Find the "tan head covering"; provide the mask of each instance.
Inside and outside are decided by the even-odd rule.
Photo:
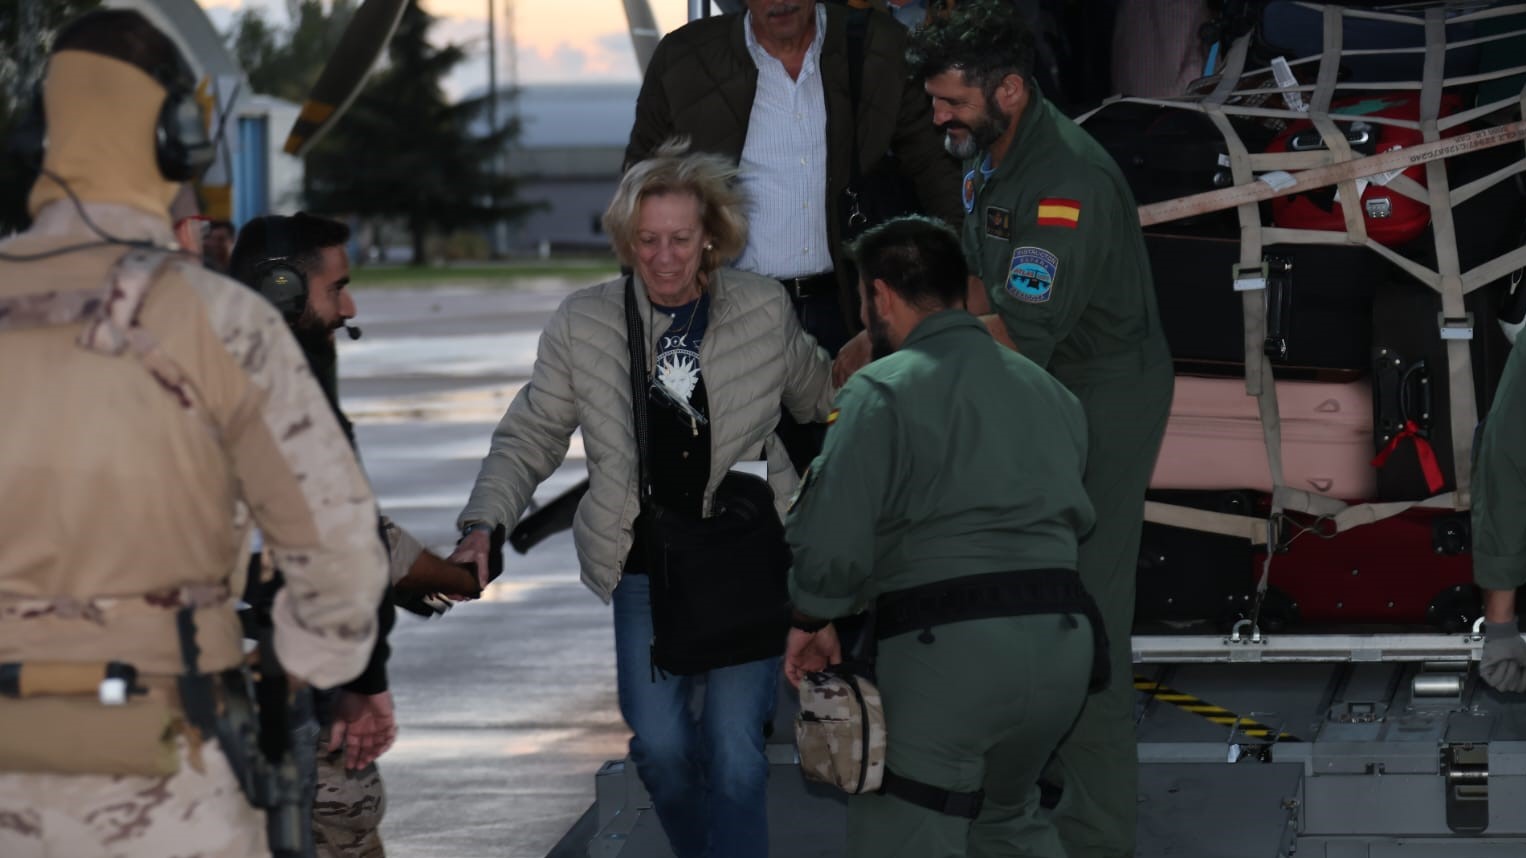
[[[44,168],[65,180],[81,201],[123,204],[165,218],[180,185],[168,181],[160,174],[155,155],[155,125],[167,91],[151,76],[132,64],[90,52],[65,50],[51,57],[43,86],[47,133]],[[40,176],[30,194],[29,211],[35,216],[44,205],[67,196],[63,188],[46,174]]]

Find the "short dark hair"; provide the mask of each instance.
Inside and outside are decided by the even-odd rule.
[[[1007,75],[1015,74],[1031,85],[1035,55],[1035,39],[1032,29],[1012,0],[962,0],[952,11],[933,20],[912,35],[907,52],[907,63],[915,79],[924,81],[950,70],[960,70],[967,84],[980,87],[988,99],[993,96],[996,88]]]
[[[231,237],[237,234],[237,230],[231,221],[220,219],[212,219],[208,226],[208,231],[220,229],[226,230]]]
[[[343,246],[350,240],[350,227],[342,222],[304,212],[289,216],[270,215],[252,219],[240,230],[230,256],[229,269],[231,277],[253,287],[257,279],[257,268],[262,263],[275,258],[284,258],[305,275],[313,275],[321,264],[322,249]],[[283,236],[272,235],[278,230],[284,230]]]
[[[155,27],[140,12],[124,9],[104,9],[85,13],[66,24],[55,37],[52,54],[64,51],[81,51],[109,57],[132,65],[164,83],[177,79],[184,86],[193,87],[195,82],[188,79],[190,72],[179,50],[167,35]]]
[[[968,268],[959,238],[951,228],[939,220],[921,216],[907,216],[894,219],[869,230],[852,243],[849,252],[865,285],[881,279],[905,301],[925,312],[964,306],[968,279]]]

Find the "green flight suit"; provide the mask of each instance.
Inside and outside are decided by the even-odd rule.
[[[1138,795],[1130,638],[1144,497],[1163,437],[1173,390],[1173,370],[1159,318],[1148,260],[1132,194],[1114,161],[1089,135],[1037,95],[1019,122],[1014,143],[993,171],[982,160],[967,165],[963,243],[972,273],[982,279],[991,303],[1020,352],[1046,368],[1079,398],[1091,429],[1086,485],[1099,522],[1080,550],[1078,571],[1100,608],[1111,643],[1112,670],[1110,688],[1089,698],[1081,719],[1044,776],[1064,789],[1054,820],[1071,858],[1121,858],[1133,855]]]
[[[1483,589],[1512,590],[1526,584],[1526,492],[1526,353],[1526,340],[1520,340],[1513,348],[1492,405],[1480,432],[1473,471],[1472,526],[1475,582]]]
[[[814,461],[788,515],[787,531],[794,558],[790,587],[795,606],[810,616],[841,617],[867,606],[882,593],[969,575],[1014,570],[1074,568],[1079,538],[1095,521],[1082,481],[1086,452],[1085,418],[1075,398],[1033,362],[997,345],[978,320],[963,310],[947,310],[923,319],[896,353],[866,366],[845,385],[821,455]],[[880,641],[877,672],[888,729],[888,768],[900,775],[954,791],[987,790],[983,811],[974,823],[882,795],[851,796],[849,803],[849,856],[929,858],[1023,854],[1063,856],[1054,827],[1036,815],[1038,774],[1082,706],[1091,669],[1092,636],[1085,617],[1049,614],[956,622],[936,627],[930,644],[910,632]]]

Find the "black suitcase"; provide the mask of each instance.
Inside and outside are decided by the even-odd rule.
[[[1220,131],[1207,116],[1199,112],[1131,102],[1119,102],[1107,105],[1087,119],[1083,126],[1109,153],[1118,164],[1139,205],[1153,203],[1227,187],[1234,183],[1227,159],[1228,148]],[[1215,232],[1232,235],[1238,233],[1234,210],[1181,219],[1176,224],[1193,226],[1196,233],[1204,231],[1196,225],[1207,222],[1215,224]],[[1236,123],[1236,127],[1251,151],[1261,151],[1272,138],[1272,131],[1256,123]]]
[[[1265,248],[1268,287],[1261,293],[1267,304],[1267,337],[1262,347],[1280,378],[1314,378],[1365,373],[1371,361],[1370,320],[1378,285],[1393,280],[1393,265],[1364,247],[1333,245],[1275,245]],[[1200,374],[1237,375],[1243,373],[1244,335],[1241,293],[1234,290],[1235,270],[1240,254],[1238,239],[1146,232],[1146,240],[1165,335],[1179,370]]]
[[[1215,628],[1228,629],[1236,619],[1248,614],[1256,583],[1253,572],[1253,545],[1244,539],[1145,522],[1141,541],[1136,580],[1136,627],[1149,628],[1169,624],[1206,623]],[[1154,501],[1238,515],[1257,515],[1255,494],[1247,491],[1152,491],[1147,496]]]
[[[1455,488],[1447,347],[1441,331],[1441,300],[1439,294],[1405,276],[1385,285],[1375,297],[1372,329],[1375,451],[1380,453],[1392,447],[1377,473],[1378,495],[1385,500],[1416,500]],[[1504,180],[1453,209],[1461,269],[1465,271],[1526,243],[1526,197],[1515,180]],[[1464,305],[1472,318],[1470,348],[1477,413],[1481,419],[1491,405],[1510,347],[1498,323],[1502,309],[1522,280],[1521,270],[1467,294]],[[1450,159],[1447,172],[1454,188],[1489,174],[1515,158],[1514,147],[1501,147],[1503,151],[1486,150]],[[1434,238],[1429,230],[1406,250],[1409,256],[1433,268],[1435,261]],[[1433,451],[1441,482],[1437,486],[1422,465],[1422,449]],[[1419,429],[1418,440],[1406,436],[1405,427],[1409,422]]]

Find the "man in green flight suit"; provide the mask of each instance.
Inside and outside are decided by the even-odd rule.
[[[1075,571],[1079,540],[1095,521],[1082,481],[1087,455],[1086,422],[1076,398],[1034,362],[996,344],[980,321],[963,309],[968,273],[956,233],[935,221],[904,217],[867,232],[852,250],[860,273],[861,315],[879,359],[855,375],[839,394],[822,453],[811,466],[788,515],[787,534],[794,553],[790,587],[795,612],[784,669],[792,682],[841,658],[835,630],[826,621],[874,604],[878,680],[888,731],[884,794],[852,795],[849,804],[849,855],[876,858],[1015,854],[1064,856],[1056,832],[1038,811],[1038,774],[1079,713],[1091,673],[1107,665],[1097,611]]]
[[[1052,106],[1031,82],[1034,37],[1009,0],[963,0],[949,16],[935,21],[914,35],[907,61],[933,100],[934,122],[944,131],[946,149],[965,160],[963,246],[972,271],[969,308],[983,317],[995,337],[1047,369],[1080,399],[1090,430],[1085,486],[1097,514],[1097,527],[1081,547],[1078,566],[1083,582],[1099,603],[1112,647],[1111,687],[1089,698],[1080,720],[1044,776],[1063,790],[1054,818],[1070,858],[1121,858],[1134,854],[1137,793],[1137,754],[1134,736],[1130,638],[1144,497],[1165,429],[1173,390],[1173,368],[1159,320],[1148,260],[1132,194],[1113,160],[1092,138]]]
[[[1516,589],[1526,583],[1526,504],[1526,387],[1526,342],[1513,347],[1492,406],[1480,433],[1474,469],[1472,520],[1475,582],[1484,590],[1485,641],[1479,673],[1490,686],[1505,692],[1526,692],[1526,647],[1519,630],[1516,606]]]

